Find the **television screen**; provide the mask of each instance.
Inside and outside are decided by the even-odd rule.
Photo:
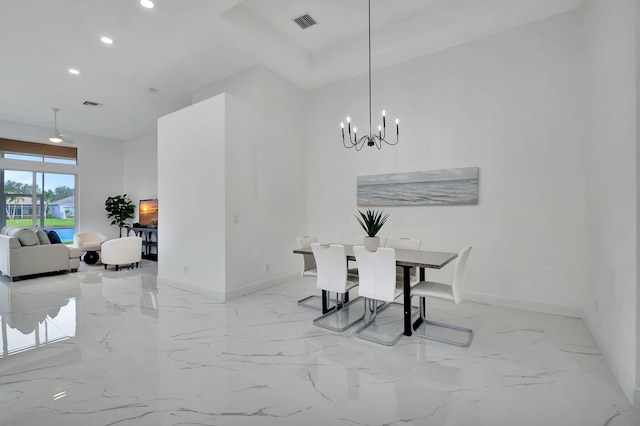
[[[141,226],[158,226],[158,199],[148,199],[146,200],[140,200],[139,207],[139,222]]]

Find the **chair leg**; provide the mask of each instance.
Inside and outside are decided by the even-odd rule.
[[[378,303],[380,301],[373,299],[365,299],[365,313],[368,309],[371,315],[368,321],[364,324],[355,332],[355,336],[362,339],[387,346],[393,346],[403,336],[403,330],[391,340],[386,340],[378,339],[374,337],[365,335],[363,332],[370,326],[375,323],[376,318],[379,312],[381,312],[395,302],[384,303],[379,306]]]
[[[333,331],[340,332],[344,331],[363,320],[365,316],[365,312],[360,315],[356,311],[357,318],[350,320],[350,315],[351,309],[354,309],[357,301],[360,297],[350,302],[344,302],[344,294],[341,302],[340,293],[336,293],[335,303],[336,302],[335,308],[313,320],[313,324],[320,327]],[[335,316],[336,320],[336,325],[328,324],[322,320],[324,320],[333,316]],[[347,316],[347,321],[343,326],[338,325],[340,316]]]
[[[301,306],[303,306],[311,308],[320,310],[322,309],[321,304],[322,306],[322,297],[319,295],[311,295],[299,300],[298,300],[297,304]],[[319,300],[317,304],[307,303],[312,300],[317,300],[315,299]]]
[[[414,335],[421,338],[461,347],[469,347],[474,337],[473,331],[470,329],[440,322],[432,321],[426,319],[425,308],[426,305],[424,297],[417,296],[420,297],[420,318],[425,324],[453,330],[461,332],[468,336],[464,342],[438,337],[416,332],[420,325],[414,326]]]

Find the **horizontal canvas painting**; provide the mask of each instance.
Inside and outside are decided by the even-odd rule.
[[[475,167],[448,169],[379,175],[359,176],[357,180],[357,186],[358,206],[448,205],[469,205],[478,204],[478,180],[479,168]]]

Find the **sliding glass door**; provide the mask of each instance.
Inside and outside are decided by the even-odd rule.
[[[2,170],[2,188],[0,202],[4,211],[0,225],[5,226],[18,226],[23,227],[34,226],[56,230],[64,242],[68,243],[72,242],[75,225],[75,175],[11,170]]]

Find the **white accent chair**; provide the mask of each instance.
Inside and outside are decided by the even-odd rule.
[[[106,236],[100,233],[86,232],[81,232],[79,233],[75,233],[73,237],[73,246],[81,249],[85,251],[100,251],[101,245],[109,239]]]
[[[390,248],[399,249],[404,249],[419,250],[421,246],[421,240],[419,239],[403,237],[397,238],[387,238],[386,243],[386,247]],[[396,278],[397,284],[402,288],[404,281],[404,269],[401,267],[396,267]],[[416,285],[419,281],[417,268],[413,267],[411,274],[410,283],[412,286]]]
[[[394,345],[403,335],[403,316],[399,317],[398,333],[392,335],[391,339],[382,339],[364,333],[369,329],[374,329],[378,334],[381,329],[376,323],[376,319],[379,313],[393,304],[404,306],[393,301],[403,293],[402,288],[396,288],[396,262],[395,249],[382,247],[374,251],[370,251],[362,246],[353,246],[354,253],[359,266],[359,295],[364,298],[365,311],[370,311],[370,316],[363,326],[356,331],[355,335],[360,338],[388,346]],[[379,307],[379,301],[386,302]]]
[[[470,251],[472,247],[468,246],[459,252],[454,268],[452,283],[450,284],[428,281],[423,281],[414,286],[411,291],[411,297],[420,297],[420,317],[424,326],[415,327],[414,334],[419,337],[453,345],[464,347],[469,347],[473,338],[473,332],[471,329],[433,321],[426,320],[425,309],[425,299],[429,297],[459,304],[462,300],[462,284],[464,272]],[[426,334],[427,325],[432,325],[464,333],[468,338],[464,341],[458,341],[436,336]],[[421,328],[425,328],[425,332],[421,333],[415,332]]]
[[[85,263],[92,265],[98,261],[102,244],[109,239],[104,235],[100,233],[88,232],[74,233],[72,247],[78,248],[84,252],[82,259]]]
[[[120,265],[134,266],[138,267],[141,259],[142,247],[142,238],[138,237],[125,237],[121,238],[109,240],[102,244],[102,262],[106,270],[108,265],[114,265],[117,272]]]
[[[348,276],[346,254],[344,245],[333,244],[327,247],[317,243],[312,243],[311,247],[316,261],[318,273],[317,278],[317,287],[329,293],[336,292],[335,308],[313,320],[314,325],[338,332],[344,331],[364,319],[364,311],[360,312],[354,304],[358,299],[347,302],[345,296],[349,290],[359,285],[357,277]]]

